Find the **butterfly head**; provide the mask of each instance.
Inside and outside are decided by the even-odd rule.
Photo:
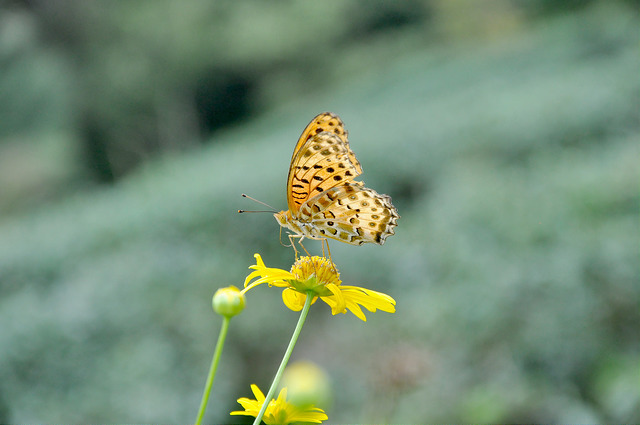
[[[289,209],[285,211],[281,211],[277,213],[273,214],[276,220],[279,224],[281,226],[295,231],[296,230],[292,227],[293,219],[292,215]]]
[[[302,223],[297,219],[293,217],[290,210],[285,211],[281,211],[274,214],[274,216],[279,225],[294,232],[295,234],[310,237],[315,239],[317,235],[310,234],[304,223]]]

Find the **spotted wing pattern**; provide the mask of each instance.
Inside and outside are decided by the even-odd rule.
[[[355,245],[371,242],[382,245],[387,237],[394,234],[394,228],[399,217],[390,197],[366,188],[362,182],[352,180],[363,172],[361,166],[350,148],[343,123],[337,115],[327,112],[315,117],[304,130],[294,150],[287,180],[287,198],[289,211],[275,214],[279,223],[301,235],[317,239],[331,238]]]
[[[368,242],[383,244],[388,236],[393,235],[399,216],[396,209],[392,204],[389,196],[379,194],[371,189],[364,187],[362,182],[354,182],[334,187],[304,204],[300,211],[299,221],[310,221],[316,229],[320,236],[339,240],[356,246]]]
[[[287,180],[287,198],[289,210],[294,214],[298,211],[301,205],[310,198],[337,185],[350,181],[363,172],[359,162],[350,148],[342,120],[336,114],[325,112],[315,117],[303,131],[294,150]]]

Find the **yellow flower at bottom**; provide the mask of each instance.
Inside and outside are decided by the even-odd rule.
[[[333,315],[344,313],[348,310],[365,322],[366,317],[360,306],[364,307],[371,312],[379,310],[391,313],[395,313],[395,300],[386,294],[361,287],[342,285],[335,264],[323,257],[300,257],[292,267],[290,272],[280,269],[266,267],[260,255],[255,253],[256,265],[250,266],[254,271],[246,277],[243,293],[263,283],[267,283],[271,286],[284,287],[282,295],[285,305],[292,310],[299,311],[303,308],[307,292],[312,292],[314,296],[313,303],[319,297],[331,307]]]
[[[280,392],[277,399],[270,401],[262,420],[266,425],[276,424],[280,424],[284,425],[295,422],[319,423],[329,418],[322,409],[312,406],[301,408],[287,402],[287,389],[283,388]],[[258,414],[265,400],[265,396],[257,386],[252,383],[251,388],[256,399],[254,400],[244,397],[236,401],[243,406],[244,411],[233,411],[229,415],[243,415],[257,417]]]

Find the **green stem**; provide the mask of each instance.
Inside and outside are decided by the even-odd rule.
[[[283,358],[266,397],[261,409],[252,425],[259,425],[266,410],[270,402],[274,395],[285,368],[289,360],[294,347],[300,334],[310,308],[311,302],[314,296],[312,292],[307,292],[305,303],[293,334]]]
[[[223,320],[219,336],[214,353],[204,390],[198,414],[195,424],[200,425],[204,416],[215,376],[228,330],[230,319],[229,317],[223,317]]]

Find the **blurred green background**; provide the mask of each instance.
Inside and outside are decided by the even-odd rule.
[[[334,392],[327,423],[545,422],[568,423],[640,423],[639,155],[640,151],[640,5],[638,1],[475,1],[453,0],[395,1],[26,1],[0,2],[0,423],[186,423],[194,420],[221,319],[211,312],[211,297],[218,287],[242,284],[257,251],[269,266],[289,269],[294,253],[280,244],[278,225],[269,214],[236,214],[237,208],[254,209],[244,192],[285,210],[285,181],[292,149],[302,129],[317,112],[334,111],[344,119],[367,186],[392,196],[401,216],[395,235],[382,246],[330,245],[344,283],[386,292],[397,300],[397,312],[369,314],[367,324],[350,315],[331,316],[327,305],[315,304],[294,353],[294,360],[312,360],[328,372]],[[243,421],[228,415],[253,382],[266,391],[298,317],[282,305],[279,290],[262,287],[249,293],[247,310],[233,321],[206,419],[211,424]],[[320,253],[319,242],[306,242],[312,253]]]

